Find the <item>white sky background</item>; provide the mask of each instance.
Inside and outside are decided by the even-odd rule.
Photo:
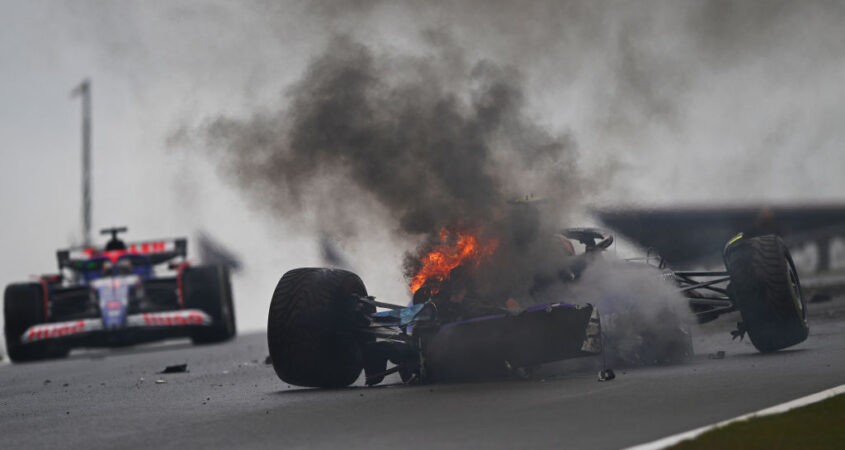
[[[129,239],[190,235],[202,228],[241,254],[247,269],[234,280],[240,329],[263,329],[272,289],[282,272],[294,267],[319,264],[316,242],[308,231],[260,212],[234,189],[198,151],[168,146],[167,137],[182,125],[198,125],[215,116],[246,116],[253,110],[284,105],[283,89],[296,80],[334,32],[345,32],[385,52],[416,51],[420,30],[430,27],[449,31],[471,60],[483,58],[520,67],[536,119],[549,129],[571,133],[579,147],[581,169],[598,180],[590,190],[589,204],[633,205],[771,202],[778,203],[845,202],[845,126],[845,15],[841,6],[822,7],[810,2],[766,2],[725,9],[677,7],[675,2],[656,3],[539,2],[518,8],[481,2],[464,8],[409,1],[404,7],[380,2],[67,1],[0,1],[0,207],[4,256],[0,262],[0,285],[55,269],[54,250],[80,239],[80,103],[68,93],[85,76],[93,81],[93,226],[129,225]],[[372,293],[387,300],[406,301],[407,295],[400,266],[403,247],[383,230],[373,230],[372,235],[344,247]]]

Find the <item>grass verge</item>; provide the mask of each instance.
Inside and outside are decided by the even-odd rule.
[[[681,442],[670,448],[683,450],[704,449],[764,449],[768,450],[789,449],[838,449],[845,448],[845,395],[839,395],[829,399],[779,414],[754,418],[734,423],[708,431],[693,439]]]

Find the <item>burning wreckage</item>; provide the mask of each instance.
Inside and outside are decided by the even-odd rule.
[[[380,302],[368,293],[360,277],[346,270],[322,268],[297,268],[284,274],[273,293],[268,322],[268,343],[273,366],[280,379],[294,385],[327,388],[348,386],[364,371],[367,385],[378,384],[388,375],[398,372],[405,383],[524,376],[539,364],[602,353],[623,363],[676,362],[693,355],[688,323],[682,314],[673,314],[673,305],[688,310],[698,323],[710,322],[725,313],[739,311],[742,318],[733,337],[748,336],[760,352],[771,352],[800,343],[808,336],[804,301],[794,263],[782,240],[774,235],[736,236],[723,248],[725,271],[671,271],[659,257],[605,263],[613,258],[603,252],[613,243],[613,236],[598,229],[580,228],[560,231],[548,249],[554,263],[553,278],[538,276],[530,281],[526,299],[502,298],[499,304],[479,300],[481,290],[472,275],[483,269],[483,261],[496,252],[500,242],[467,229],[441,231],[440,244],[423,256],[409,284],[414,300],[406,307]],[[683,300],[651,312],[652,320],[643,320],[644,307],[635,296],[616,291],[614,300],[597,299],[596,303],[569,303],[586,297],[560,297],[550,302],[540,293],[550,285],[576,286],[589,270],[598,266],[600,283],[613,283],[614,276],[627,280],[618,267],[656,280]],[[609,295],[599,287],[597,295]]]

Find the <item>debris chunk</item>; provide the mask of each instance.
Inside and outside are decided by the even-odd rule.
[[[177,365],[171,365],[166,367],[163,371],[159,372],[160,374],[179,373],[186,373],[187,371],[187,364],[181,364]]]
[[[155,383],[158,384],[165,384],[166,382],[166,380],[162,379],[159,379],[155,380]]]
[[[264,364],[269,365],[273,364],[272,363],[272,360],[270,355],[267,355],[267,356],[264,361]]]
[[[747,330],[743,322],[737,322],[737,329],[730,332],[733,341],[734,340],[739,339],[739,341],[743,341],[744,338],[747,331]]]
[[[720,350],[714,353],[710,353],[707,357],[712,360],[720,359],[724,359],[726,354],[725,351]]]
[[[598,380],[599,382],[610,381],[614,379],[615,379],[615,374],[613,370],[611,369],[603,369],[605,370],[601,370],[598,374]]]

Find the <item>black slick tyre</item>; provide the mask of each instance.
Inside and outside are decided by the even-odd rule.
[[[182,275],[182,286],[185,309],[199,309],[211,316],[213,322],[212,326],[197,328],[191,335],[192,341],[196,344],[202,344],[222,342],[232,338],[236,333],[235,316],[229,270],[224,266],[214,265],[189,267],[185,269]]]
[[[271,301],[268,323],[268,345],[273,367],[280,379],[290,384],[309,387],[332,388],[345,387],[355,382],[363,368],[362,347],[372,340],[356,332],[357,327],[362,326],[359,302],[355,296],[367,296],[366,288],[358,276],[345,270],[316,268],[300,268],[285,273],[278,283]],[[366,305],[363,312],[374,312],[376,308]]]
[[[773,235],[766,235],[747,238],[743,237],[733,240],[726,248],[724,254],[725,264],[731,279],[730,290],[742,317],[744,328],[756,349],[764,353],[776,351],[802,342],[807,338],[809,329],[806,319],[806,304],[801,291],[800,282],[791,255],[780,237]]]
[[[41,283],[19,283],[6,286],[4,297],[4,329],[8,356],[14,362],[34,361],[54,356],[63,356],[52,351],[46,343],[40,342],[26,344],[21,341],[22,334],[30,327],[37,324],[46,322],[46,316],[44,306],[44,293]]]

